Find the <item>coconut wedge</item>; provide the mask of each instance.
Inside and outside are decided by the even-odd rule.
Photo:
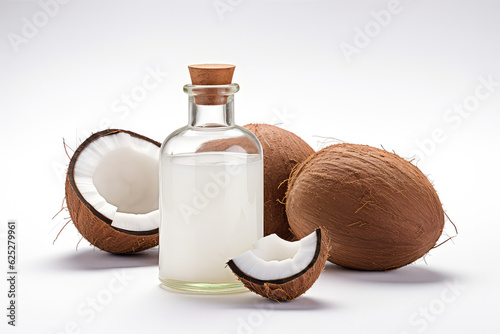
[[[160,143],[133,132],[124,130],[109,129],[94,134],[82,143],[75,152],[69,164],[65,188],[67,205],[72,221],[82,236],[95,246],[105,251],[118,254],[138,252],[156,246],[158,242],[159,219],[158,200],[158,160]]]
[[[278,301],[291,301],[306,292],[315,282],[324,268],[328,252],[328,245],[323,237],[321,229],[317,229],[316,231],[298,241],[291,242],[283,240],[275,234],[270,235],[260,239],[255,243],[252,249],[234,258],[227,263],[231,270],[248,289],[266,298]]]

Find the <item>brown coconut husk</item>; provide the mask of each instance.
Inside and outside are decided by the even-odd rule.
[[[423,256],[435,245],[443,230],[445,217],[440,200],[430,181],[417,167],[394,153],[364,145],[346,144],[339,144],[327,147],[312,155],[295,170],[288,184],[286,210],[291,228],[298,237],[303,237],[319,226],[324,227],[332,245],[328,260],[344,267],[363,270],[389,270],[398,268],[413,262]]]
[[[65,192],[67,207],[73,223],[83,237],[93,245],[100,249],[111,253],[118,254],[133,253],[157,246],[159,236],[158,229],[134,232],[125,230],[111,226],[112,221],[93,208],[85,199],[80,192],[75,183],[74,176],[74,171],[75,165],[82,151],[91,143],[97,139],[102,137],[119,133],[126,133],[134,137],[145,140],[160,147],[161,144],[151,139],[130,131],[114,129],[108,129],[94,134],[82,143],[74,153],[69,165],[65,186]]]
[[[237,137],[233,138],[216,139],[206,142],[200,145],[196,151],[196,153],[209,152],[231,152],[253,154],[258,154],[258,144],[247,137]]]
[[[244,127],[253,132],[261,143],[264,155],[264,235],[276,233],[280,238],[291,241],[297,240],[291,232],[283,202],[286,194],[287,186],[287,181],[294,167],[315,152],[305,141],[293,133],[278,127],[266,124],[247,124]]]

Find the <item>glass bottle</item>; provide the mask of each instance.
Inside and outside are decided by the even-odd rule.
[[[168,136],[161,147],[160,174],[160,216],[159,277],[164,288],[196,293],[225,293],[247,291],[225,264],[228,260],[251,248],[255,241],[263,236],[263,155],[260,143],[253,133],[234,123],[234,95],[239,89],[239,85],[231,83],[234,65],[193,65],[189,67],[193,85],[184,85],[184,90],[189,96],[189,123]]]

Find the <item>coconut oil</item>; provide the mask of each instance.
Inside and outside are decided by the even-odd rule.
[[[185,85],[183,90],[189,94],[189,124],[173,132],[163,143],[160,155],[160,223],[159,278],[164,288],[196,293],[227,293],[247,291],[226,265],[228,261],[251,248],[255,241],[263,236],[263,158],[261,145],[253,133],[235,124],[233,96],[239,89],[239,85],[231,83],[232,69],[225,65],[198,65],[190,69],[193,85]],[[231,69],[231,76],[224,77]]]
[[[167,189],[162,196],[161,205],[165,222],[161,229],[160,278],[170,283],[181,282],[201,283],[207,285],[220,283],[230,285],[238,282],[236,277],[225,264],[230,259],[248,250],[249,246],[262,236],[261,222],[263,213],[261,205],[256,205],[263,201],[262,181],[262,161],[258,155],[251,155],[220,152],[222,153],[205,153],[167,157],[162,163],[162,188]]]

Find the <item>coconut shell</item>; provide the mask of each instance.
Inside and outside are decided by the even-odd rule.
[[[266,124],[247,124],[244,127],[253,132],[261,143],[263,149],[264,159],[264,235],[269,235],[275,233],[281,238],[289,241],[296,240],[290,229],[286,214],[285,207],[282,203],[286,194],[287,182],[294,167],[315,152],[305,141],[293,133],[278,127]]]
[[[297,237],[302,237],[313,231],[319,226],[324,227],[330,241],[331,249],[328,260],[345,267],[363,270],[389,270],[399,268],[415,261],[428,252],[436,243],[442,232],[444,225],[444,212],[438,196],[430,181],[417,167],[395,154],[365,145],[341,144],[327,147],[312,155],[295,170],[288,185],[286,209],[290,225]]]
[[[292,276],[286,278],[275,280],[270,280],[266,281],[254,278],[241,271],[237,265],[231,259],[227,264],[233,272],[244,285],[246,287],[253,292],[258,294],[265,298],[277,301],[291,301],[303,294],[314,284],[319,277],[325,266],[328,254],[328,243],[321,229],[316,229],[317,241],[316,250],[313,258],[309,265],[300,272]]]
[[[158,230],[144,231],[137,232],[124,230],[111,226],[112,220],[103,215],[90,205],[81,194],[75,183],[74,174],[75,165],[82,151],[92,142],[101,137],[121,133],[126,133],[134,137],[145,140],[160,147],[161,144],[148,138],[130,131],[113,129],[109,129],[93,134],[78,147],[70,161],[65,186],[65,193],[68,210],[73,223],[82,236],[93,245],[102,250],[112,253],[118,254],[133,253],[157,246],[159,237]]]

